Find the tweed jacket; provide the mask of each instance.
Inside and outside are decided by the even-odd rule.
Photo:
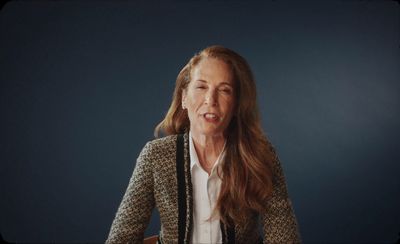
[[[173,135],[153,140],[147,143],[139,155],[134,171],[113,222],[106,243],[143,243],[144,231],[149,223],[153,208],[157,207],[160,215],[161,227],[158,243],[191,243],[191,235],[193,227],[193,204],[192,187],[190,171],[189,140],[188,134],[181,135]],[[229,228],[221,223],[223,243],[300,243],[300,238],[297,223],[287,191],[283,172],[277,156],[273,166],[273,193],[266,206],[266,212],[261,216],[249,216],[247,223],[239,225],[233,222]],[[264,238],[261,238],[258,226],[261,222]]]

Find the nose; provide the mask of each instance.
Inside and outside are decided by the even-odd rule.
[[[206,92],[205,100],[205,104],[212,106],[216,106],[217,104],[217,93],[215,89],[209,89],[207,93]]]

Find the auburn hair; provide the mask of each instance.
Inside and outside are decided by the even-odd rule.
[[[234,114],[225,132],[226,140],[225,155],[219,175],[223,178],[215,210],[217,210],[223,223],[228,225],[232,222],[244,223],[254,212],[263,213],[266,203],[272,191],[272,172],[271,165],[275,157],[273,150],[262,129],[259,111],[257,106],[256,89],[255,81],[250,67],[245,59],[235,52],[222,46],[210,46],[194,55],[177,76],[175,88],[171,105],[164,119],[156,126],[154,134],[157,138],[161,132],[166,135],[179,134],[189,131],[190,123],[186,110],[181,109],[182,91],[186,89],[191,79],[191,70],[204,58],[215,58],[224,62],[230,66],[234,78],[235,100]]]

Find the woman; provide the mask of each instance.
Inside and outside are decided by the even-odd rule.
[[[156,138],[161,131],[167,136],[147,143],[138,157],[134,172],[112,225],[107,243],[142,243],[144,232],[149,222],[153,208],[157,207],[160,213],[161,229],[158,241],[162,243],[256,243],[264,241],[266,243],[294,243],[301,242],[296,221],[288,194],[281,166],[273,148],[266,138],[262,130],[256,102],[256,89],[253,75],[245,59],[233,51],[221,46],[210,46],[194,56],[178,75],[172,103],[165,118],[155,129]],[[259,223],[263,228],[263,233],[259,233]]]

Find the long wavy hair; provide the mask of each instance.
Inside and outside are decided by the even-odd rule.
[[[235,52],[222,46],[209,46],[193,56],[180,72],[177,77],[172,103],[165,117],[155,128],[155,136],[158,137],[161,131],[166,135],[178,134],[186,132],[190,129],[190,122],[186,110],[181,109],[182,91],[186,89],[191,79],[191,70],[204,58],[211,57],[222,61],[229,65],[233,73],[235,90],[235,105],[234,114],[225,132],[226,140],[225,157],[219,174],[222,178],[221,188],[215,209],[219,214],[224,224],[230,225],[231,221],[240,223],[244,223],[253,213],[262,213],[264,209],[272,190],[272,173],[271,164],[275,157],[273,150],[262,129],[256,96],[256,87],[253,75],[249,66],[245,59]]]

